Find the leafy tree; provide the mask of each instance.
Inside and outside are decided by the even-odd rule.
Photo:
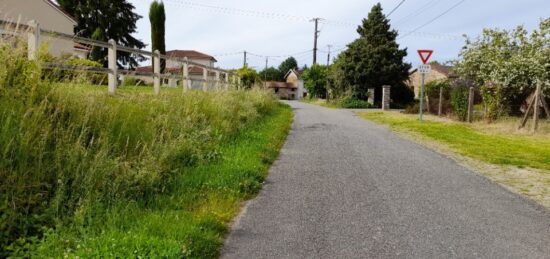
[[[156,0],[150,4],[149,18],[151,25],[151,33],[152,51],[159,50],[160,53],[164,55],[166,54],[165,36],[165,24],[166,16],[163,2],[157,2]],[[166,61],[161,58],[161,62],[160,66],[162,71],[164,71],[166,67]]]
[[[327,92],[327,73],[328,69],[327,66],[315,64],[310,68],[305,70],[302,75],[304,82],[305,87],[308,91],[311,97],[326,98]]]
[[[289,57],[280,64],[278,68],[281,74],[281,78],[279,80],[283,81],[285,80],[284,76],[288,73],[289,70],[298,68],[298,64],[295,58],[293,57]]]
[[[259,72],[259,75],[262,80],[269,81],[277,81],[281,79],[281,78],[285,76],[280,74],[283,74],[278,69],[273,67],[269,67],[269,68],[263,70]]]
[[[331,98],[335,98],[338,99],[347,96],[351,95],[349,87],[343,79],[344,75],[343,65],[344,61],[343,55],[339,55],[335,60],[332,65],[329,66],[327,73],[328,84],[327,87],[327,92]]]
[[[101,29],[104,39],[113,39],[120,45],[128,47],[141,49],[146,46],[143,42],[135,38],[132,34],[136,32],[136,22],[142,17],[134,12],[135,6],[126,0],[58,0],[59,5],[76,19],[78,23],[75,29],[75,34],[80,37],[91,38],[96,31]],[[117,54],[119,65],[132,68],[137,66],[139,61],[145,60],[142,56],[119,51]],[[107,51],[103,50],[97,58],[102,64],[107,65],[106,55],[107,57]]]
[[[253,87],[256,83],[261,81],[261,79],[258,74],[254,69],[248,67],[244,67],[237,70],[237,73],[241,80],[241,83],[244,88],[249,88]]]
[[[94,46],[91,51],[91,60],[101,62],[103,62],[106,55],[106,50],[100,47]],[[92,35],[92,39],[95,40],[102,41],[106,41],[104,34],[102,29],[98,28],[97,28]]]
[[[357,29],[360,38],[348,45],[348,49],[341,55],[343,60],[340,65],[343,72],[343,79],[345,84],[349,86],[352,96],[359,99],[364,100],[368,100],[368,88],[375,88],[375,101],[381,103],[382,89],[383,85],[392,85],[392,98],[394,102],[405,104],[412,101],[404,83],[408,78],[411,65],[402,61],[407,54],[406,49],[399,49],[396,39],[398,33],[390,28],[389,21],[382,12],[382,8],[380,4],[376,4],[372,9],[368,16]]]

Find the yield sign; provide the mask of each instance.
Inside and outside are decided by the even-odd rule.
[[[433,54],[433,50],[418,50],[418,53],[424,65],[425,64],[429,61],[429,60],[432,54]]]

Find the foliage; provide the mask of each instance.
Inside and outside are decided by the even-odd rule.
[[[356,109],[369,108],[370,104],[366,101],[362,100],[352,97],[345,97],[340,100],[340,102],[339,106],[342,108],[349,109]]]
[[[344,77],[344,71],[342,67],[344,60],[340,55],[333,64],[328,67],[327,75],[328,83],[327,87],[327,91],[331,98],[339,99],[347,96],[351,95],[349,87],[343,79]]]
[[[327,70],[328,70],[327,66],[316,64],[315,63],[312,67],[305,70],[302,75],[302,79],[304,80],[304,85],[308,92],[310,97],[319,98],[326,98],[327,92],[327,87],[326,89],[327,81]]]
[[[128,257],[129,253],[137,251],[134,257],[152,255],[180,257],[190,254],[199,257],[215,257],[221,244],[220,239],[226,229],[224,225],[236,211],[240,200],[254,194],[262,180],[268,163],[273,161],[278,146],[269,146],[273,140],[278,145],[284,140],[284,130],[275,134],[276,140],[270,133],[281,130],[279,123],[287,128],[290,118],[287,112],[274,124],[266,124],[266,130],[254,143],[254,148],[240,147],[243,154],[251,158],[227,155],[234,150],[229,146],[241,136],[243,141],[248,141],[248,134],[241,135],[257,124],[281,111],[278,102],[269,93],[261,91],[221,92],[189,92],[182,96],[180,91],[165,91],[159,96],[153,95],[150,90],[120,88],[118,97],[110,97],[105,87],[59,84],[44,81],[39,62],[27,61],[25,48],[14,48],[9,45],[0,45],[0,57],[5,63],[0,69],[0,207],[0,256],[29,257],[67,257],[96,257],[103,253],[112,253],[113,257]],[[179,224],[178,233],[165,241],[163,233],[155,231],[161,228],[169,232],[175,221]],[[223,175],[217,177],[219,167],[203,167],[227,160]],[[149,231],[148,227],[158,223],[164,224]],[[214,182],[205,182],[200,176],[208,177]],[[221,219],[217,211],[225,211]],[[190,219],[178,222],[177,217]],[[247,164],[237,168],[244,160]],[[218,193],[220,198],[212,201]],[[167,221],[158,221],[161,216]]]
[[[152,52],[158,50],[162,55],[166,54],[165,33],[165,24],[166,16],[163,2],[161,1],[160,3],[155,0],[150,6],[149,17],[151,25],[151,42]],[[161,71],[165,71],[166,65],[166,60],[162,59],[160,65]]]
[[[278,81],[285,76],[280,72],[277,68],[271,67],[268,68],[263,70],[259,72],[259,76],[262,80],[267,81]]]
[[[241,81],[241,85],[245,88],[251,88],[257,83],[262,81],[262,80],[258,73],[253,69],[248,67],[244,67],[237,70],[237,75],[240,77]]]
[[[468,112],[468,105],[469,89],[466,87],[458,86],[453,88],[450,99],[451,99],[451,104],[453,108],[453,110],[455,114],[460,121],[466,121]]]
[[[93,46],[90,54],[90,58],[91,60],[103,63],[104,61],[105,55],[102,48],[98,46]],[[95,40],[100,41],[106,42],[107,40],[101,28],[96,28],[96,29],[91,36],[91,39]]]
[[[436,80],[426,83],[425,86],[426,96],[427,96],[431,98],[439,98],[439,94],[441,88],[442,89],[444,94],[448,92],[450,88],[450,82],[447,80]]]
[[[401,109],[405,107],[409,104],[413,102],[414,102],[414,93],[412,89],[411,89],[403,83],[396,83],[396,85],[393,85],[390,90],[390,94],[391,104],[392,108],[397,109]]]
[[[298,69],[298,64],[295,58],[293,57],[289,57],[280,64],[278,68],[281,74],[281,78],[278,80],[283,81],[285,80],[285,75],[292,69]]]
[[[368,16],[357,30],[361,37],[348,45],[348,49],[337,58],[343,60],[339,62],[338,68],[342,69],[342,78],[343,82],[351,91],[353,97],[363,100],[368,99],[368,88],[375,88],[375,102],[381,102],[382,86],[387,85],[395,86],[402,85],[408,78],[411,65],[402,61],[407,54],[406,49],[402,50],[396,42],[397,33],[395,30],[391,30],[389,21],[382,12],[382,8],[380,4],[376,4],[372,9]],[[394,101],[398,103],[403,101],[396,99]]]
[[[545,91],[550,90],[550,18],[541,21],[538,29],[530,33],[521,25],[512,30],[484,29],[482,36],[473,41],[467,39],[466,44],[461,53],[462,59],[456,65],[456,71],[464,78],[472,80],[482,88],[485,97],[491,97],[483,100],[490,110],[487,116],[492,117],[505,113],[504,108],[511,105],[517,107],[525,100],[526,96],[534,91],[537,81],[541,82]]]
[[[97,29],[102,30],[103,39],[113,39],[120,45],[132,48],[144,49],[145,44],[133,36],[136,31],[136,22],[142,17],[134,12],[135,6],[126,0],[119,0],[115,1],[107,0],[58,0],[59,5],[67,12],[71,15],[76,18],[78,24],[75,28],[75,34],[80,37],[91,38],[95,34],[97,36]],[[145,59],[141,56],[122,52],[117,53],[119,65],[132,68],[136,67],[140,61]],[[96,53],[95,60],[107,66],[107,52],[105,48]]]

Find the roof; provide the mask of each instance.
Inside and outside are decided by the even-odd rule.
[[[286,74],[284,78],[286,79],[291,73],[297,74],[296,75],[299,79],[301,75],[301,74],[303,71],[298,70],[294,69],[290,69]]]
[[[269,81],[264,84],[266,84],[266,88],[288,88],[292,89],[293,88],[297,88],[297,87],[290,83],[282,82],[273,81]]]
[[[73,22],[73,23],[77,24],[77,20],[71,15],[61,8],[57,3],[52,0],[42,0],[44,1],[48,4],[53,7],[60,12],[67,18]]]
[[[447,77],[456,77],[456,75],[452,72],[453,66],[449,66],[437,64],[430,64],[432,70],[440,73]],[[415,68],[408,73],[411,74],[416,73],[418,69]]]
[[[213,57],[213,56],[193,50],[171,50],[166,52],[166,56],[178,58],[183,58],[187,57],[188,59],[203,60],[210,60],[216,62],[218,61]]]
[[[153,73],[153,71],[152,66],[144,66],[136,68],[136,72],[141,73]],[[202,75],[203,73],[203,68],[199,67],[190,66],[189,69],[189,74],[195,74]],[[180,67],[170,67],[172,68],[167,67],[167,72],[173,74],[177,74],[182,73],[182,68]],[[216,72],[209,71],[209,76],[215,76]]]

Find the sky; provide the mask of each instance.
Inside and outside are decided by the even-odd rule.
[[[421,63],[415,50],[422,49],[433,49],[434,53],[431,59],[441,62],[458,59],[460,50],[464,45],[463,35],[474,38],[480,34],[483,28],[513,29],[520,24],[531,30],[537,27],[541,19],[550,17],[550,0],[363,0],[276,0],[164,0],[167,18],[166,23],[166,50],[178,49],[195,50],[215,56],[218,61],[217,66],[226,69],[242,67],[244,59],[243,52],[248,51],[247,60],[248,66],[260,70],[264,69],[267,55],[269,66],[278,66],[282,60],[292,54],[298,60],[299,66],[311,65],[313,56],[314,23],[309,20],[316,17],[324,19],[319,25],[320,33],[318,41],[318,63],[327,63],[328,45],[332,45],[331,51],[333,57],[345,49],[346,45],[358,37],[356,30],[362,19],[367,16],[373,5],[380,2],[386,14],[399,6],[389,17],[392,28],[399,32],[398,41],[401,47],[409,49],[406,61],[416,66]],[[154,0],[128,0],[136,6],[135,11],[144,17],[137,22],[137,37],[150,46],[150,25],[148,17],[149,4]]]

